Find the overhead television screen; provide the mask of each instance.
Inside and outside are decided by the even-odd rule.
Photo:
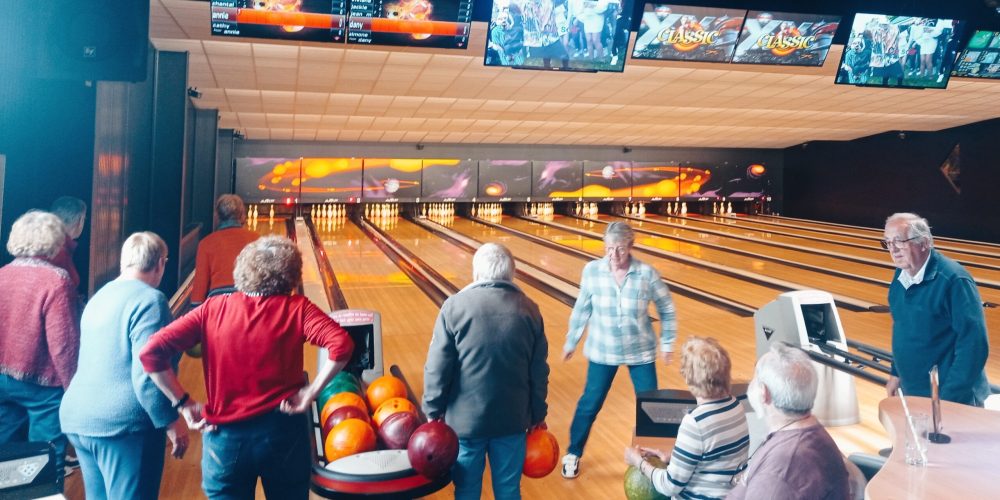
[[[680,196],[691,198],[706,198],[710,199],[733,198],[755,198],[768,194],[771,181],[768,168],[763,163],[753,163],[725,162],[720,164],[691,164],[680,167],[678,177],[678,183],[680,187]]]
[[[442,159],[425,159],[423,162],[421,192],[421,200],[438,201],[461,201],[470,200],[475,197],[478,185],[478,160]]]
[[[714,8],[652,3],[646,3],[641,20],[632,56],[637,59],[724,62],[731,61],[747,10],[742,9]]]
[[[840,16],[836,16],[760,11],[750,11],[747,15],[735,52],[732,63],[810,66],[822,66],[840,22]]]
[[[488,66],[502,66],[526,69],[580,71],[623,71],[629,39],[634,0],[494,0],[489,28],[484,64]]]
[[[393,159],[365,158],[363,172],[363,191],[362,198],[366,201],[413,201],[421,195],[421,177],[423,164],[421,159]]]
[[[532,166],[529,160],[485,160],[479,162],[478,185],[478,199],[489,201],[525,201],[531,194],[531,186]]]
[[[679,165],[675,162],[633,162],[631,167],[632,191],[632,198],[649,199],[673,198],[680,195]]]
[[[471,31],[472,11],[472,0],[351,0],[347,28],[347,42],[353,44],[365,44],[465,49],[468,44],[468,38]]]
[[[946,88],[957,54],[957,45],[962,25],[961,21],[944,19],[857,13],[855,17],[835,81],[839,84],[907,88]]]
[[[1000,32],[994,31],[977,30],[971,37],[966,47],[962,52],[952,74],[955,76],[985,78],[1000,78]]]
[[[347,21],[347,0],[211,0],[211,35],[322,42],[342,42]]]
[[[362,169],[363,163],[360,158],[303,158],[300,183],[301,201],[307,203],[352,203],[360,201],[362,190]]]
[[[248,203],[270,203],[290,197],[295,198],[299,197],[299,183],[301,176],[301,158],[251,157],[236,158],[235,187],[235,193]]]
[[[545,161],[532,161],[532,187],[531,194],[533,198],[554,200],[558,201],[569,198],[577,198],[582,195],[583,179],[583,167],[581,161],[552,160]]]
[[[618,199],[628,199],[631,195],[631,173],[632,163],[625,161],[584,161],[584,181],[583,198]]]

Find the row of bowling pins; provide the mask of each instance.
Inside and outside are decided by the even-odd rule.
[[[627,202],[625,205],[625,215],[644,216],[646,213],[645,203],[639,202]]]
[[[344,227],[348,217],[341,216],[339,217],[325,217],[327,218],[320,217],[313,220],[315,225],[319,230],[326,231],[332,231]]]
[[[259,213],[259,206],[255,204],[248,207],[247,216],[247,220],[254,220],[258,219]],[[269,218],[273,219],[275,215],[274,204],[270,205]]]
[[[728,201],[728,205],[726,202],[713,203],[712,214],[720,214],[733,215],[733,210],[732,203]]]
[[[574,205],[574,214],[578,216],[596,216],[598,213],[598,207],[597,203],[593,202],[575,202]]]
[[[345,204],[322,204],[320,205],[313,205],[310,212],[312,219],[324,218],[333,218],[346,217],[347,213]]]
[[[686,216],[688,212],[687,202],[676,203],[676,204],[672,202],[667,205],[666,213],[670,215],[679,215]]]
[[[374,203],[365,205],[365,218],[391,218],[398,217],[399,213],[399,205],[396,203]]]
[[[426,203],[421,205],[421,212],[420,210],[421,217],[429,217],[433,218],[444,217],[454,217],[455,211],[453,203]]]
[[[551,203],[531,203],[528,212],[531,216],[539,216],[543,217],[552,216],[554,213],[554,205]]]
[[[501,203],[479,203],[472,205],[470,213],[472,217],[489,218],[493,218],[501,216],[503,213],[503,208]]]

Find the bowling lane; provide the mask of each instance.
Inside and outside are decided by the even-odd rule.
[[[885,303],[885,291],[880,286],[833,276],[827,273],[797,268],[786,264],[735,254],[727,251],[675,240],[671,238],[643,233],[637,233],[635,243],[729,267],[741,271],[760,274],[837,294],[878,304]],[[604,231],[605,223],[590,221],[573,217],[556,217],[554,222],[579,229],[600,233]],[[657,257],[659,262],[668,262],[667,258]],[[642,254],[645,261],[652,257],[648,254]]]
[[[610,221],[615,220],[627,221],[633,227],[657,233],[666,238],[676,237],[724,246],[820,267],[849,273],[881,281],[884,285],[880,286],[869,283],[857,282],[872,288],[882,298],[874,302],[885,302],[888,285],[894,269],[886,251],[880,248],[871,251],[810,240],[788,241],[796,239],[781,236],[765,237],[766,233],[711,226],[695,219],[683,218],[676,222],[669,222],[663,217],[653,216],[644,221],[603,215],[599,215],[600,220]],[[828,251],[860,256],[877,261],[879,264],[869,264],[766,244],[771,242],[786,243]],[[969,271],[975,278],[1000,281],[1000,270],[994,270],[970,267]],[[1000,302],[1000,289],[980,286],[980,293],[985,301]],[[738,238],[731,238],[701,231],[704,229],[757,239],[758,243]]]
[[[734,218],[740,221],[753,224],[757,227],[769,227],[786,231],[808,231],[815,234],[851,237],[856,241],[865,241],[877,244],[877,240],[882,238],[884,231],[880,228],[864,228],[851,226],[835,225],[821,222],[777,217],[740,215]],[[941,238],[937,241],[942,250],[950,250],[957,254],[964,256],[967,252],[984,253],[989,255],[981,256],[990,260],[994,265],[1000,257],[1000,250],[997,245],[986,242],[982,244],[974,241],[945,238]]]

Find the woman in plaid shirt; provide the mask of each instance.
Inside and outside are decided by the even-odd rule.
[[[574,479],[579,473],[579,461],[594,421],[602,406],[620,365],[627,365],[634,389],[638,393],[657,389],[655,361],[657,356],[657,341],[648,312],[649,303],[654,302],[660,321],[659,358],[670,364],[676,333],[675,309],[668,289],[655,268],[630,256],[635,236],[630,226],[622,222],[612,222],[607,227],[604,237],[605,257],[588,263],[584,268],[579,295],[572,311],[563,357],[566,362],[572,357],[585,328],[589,326],[589,334],[584,346],[584,354],[589,360],[586,382],[570,428],[570,445],[563,459],[562,476]]]

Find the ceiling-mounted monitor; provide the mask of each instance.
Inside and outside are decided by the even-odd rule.
[[[841,16],[776,12],[770,11],[751,11],[747,14],[732,62],[737,63],[779,65],[812,66],[822,66],[824,62],[840,22]]]
[[[1000,31],[977,30],[971,37],[966,47],[961,54],[951,75],[965,77],[988,78],[1000,78]]]
[[[857,13],[841,60],[835,82],[839,84],[884,87],[909,88],[937,88],[942,89],[946,87],[957,55],[957,42],[964,22],[958,20],[904,16]]]
[[[634,0],[495,0],[488,29],[486,51],[483,63],[488,66],[502,66],[520,69],[554,70],[586,72],[604,71],[623,72],[629,41]]]
[[[631,57],[639,59],[721,62],[730,62],[747,12],[743,9],[700,7],[654,3],[646,3]]]
[[[352,0],[350,4],[347,29],[347,41],[351,44],[406,46],[464,49],[468,46],[468,38],[471,31],[472,11],[472,0]]]
[[[347,22],[347,0],[211,0],[211,31],[213,36],[251,37],[258,38],[321,42],[343,42],[345,29]]]

